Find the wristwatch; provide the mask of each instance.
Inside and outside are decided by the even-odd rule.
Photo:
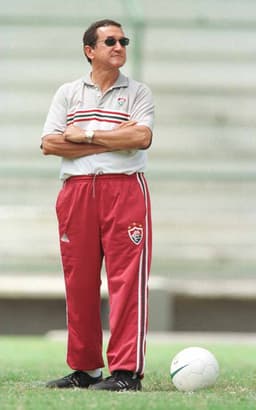
[[[92,143],[92,142],[94,135],[94,131],[92,130],[87,130],[89,131],[85,131],[85,136],[87,144],[88,143]]]

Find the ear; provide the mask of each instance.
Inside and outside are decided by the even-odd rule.
[[[84,51],[85,57],[86,55],[89,59],[93,60],[94,56],[94,50],[91,46],[87,45],[85,45],[84,47]]]

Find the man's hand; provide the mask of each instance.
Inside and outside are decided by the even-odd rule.
[[[78,126],[71,125],[67,127],[63,134],[64,139],[67,141],[75,143],[86,143],[85,131],[81,128]]]
[[[125,121],[120,124],[116,127],[116,129],[121,128],[125,128],[131,126],[133,126],[137,124],[137,121],[131,120],[127,121]]]

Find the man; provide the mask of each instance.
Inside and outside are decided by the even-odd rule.
[[[144,174],[146,163],[146,149],[151,145],[153,120],[153,107],[151,91],[145,86],[121,74],[119,70],[126,62],[126,47],[129,43],[119,23],[111,20],[102,20],[92,24],[84,34],[83,40],[85,56],[91,65],[91,74],[76,81],[62,85],[55,95],[45,123],[42,142],[42,150],[45,155],[54,155],[62,157],[60,177],[64,182],[58,197],[56,206],[59,225],[59,235],[66,290],[68,338],[67,362],[74,372],[62,378],[49,382],[47,387],[60,388],[79,387],[111,391],[140,390],[144,371],[145,348],[147,325],[148,278],[151,260],[151,219],[149,194]],[[110,337],[107,352],[108,365],[111,375],[103,380],[101,370],[104,365],[102,354],[102,331],[100,315],[100,274],[104,257],[108,283],[110,311],[109,317]]]

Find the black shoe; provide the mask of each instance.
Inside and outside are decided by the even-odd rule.
[[[103,380],[95,384],[90,386],[89,390],[98,390],[119,391],[137,391],[142,389],[140,378],[132,372],[128,371],[114,371],[111,376],[110,376]]]
[[[85,372],[78,370],[62,378],[48,382],[45,387],[52,388],[88,388],[89,386],[99,382],[102,380],[102,374],[98,377],[92,377],[90,376]]]

